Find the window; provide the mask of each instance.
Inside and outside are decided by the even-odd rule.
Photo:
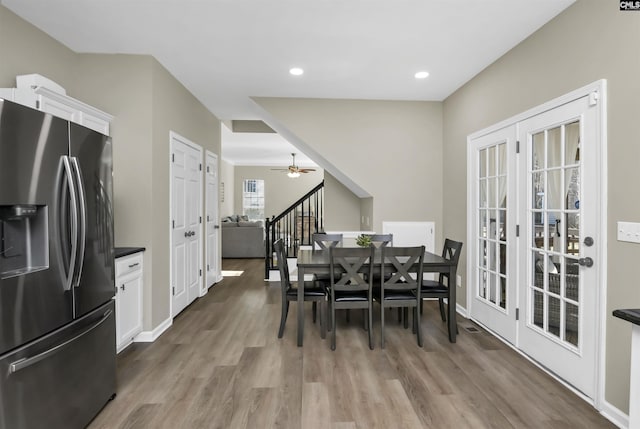
[[[247,179],[243,181],[243,215],[247,215],[250,220],[260,220],[265,218],[264,207],[264,180],[256,179]]]

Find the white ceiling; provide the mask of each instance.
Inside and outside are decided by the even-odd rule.
[[[442,100],[498,58],[571,4],[573,0],[196,0],[0,0],[2,4],[77,52],[151,54],[162,64],[214,114],[221,119],[260,119],[260,112],[251,100],[251,96],[413,100]],[[303,67],[305,75],[294,77],[287,72],[293,66]],[[413,77],[418,70],[427,70],[431,75],[423,81]]]

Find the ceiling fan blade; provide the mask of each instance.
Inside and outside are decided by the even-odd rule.
[[[299,169],[297,170],[301,173],[306,173],[311,172],[316,170],[312,168],[301,168],[303,169]]]

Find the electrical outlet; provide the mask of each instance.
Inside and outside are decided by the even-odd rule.
[[[460,287],[462,286],[462,282],[461,275],[456,275],[456,284],[459,288]]]

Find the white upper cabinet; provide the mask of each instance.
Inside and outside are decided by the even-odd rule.
[[[23,75],[16,78],[18,88],[0,88],[0,97],[21,104],[29,106],[84,126],[106,135],[110,132],[109,127],[113,116],[71,97],[67,96],[63,88],[51,81],[39,75]]]

